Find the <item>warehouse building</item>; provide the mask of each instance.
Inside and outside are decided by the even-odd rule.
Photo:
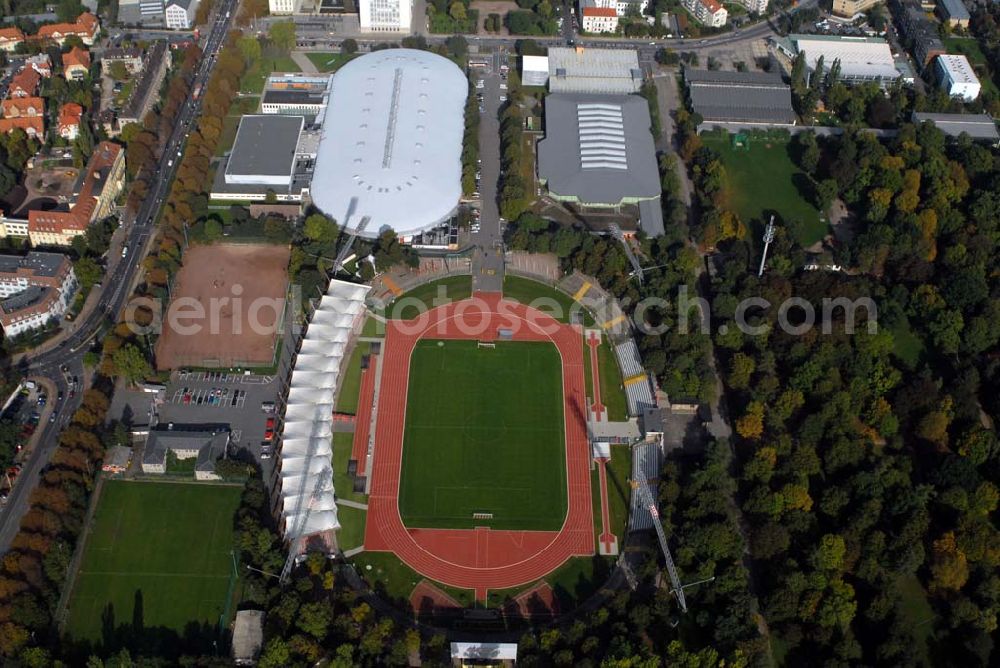
[[[820,35],[791,34],[786,37],[771,37],[768,43],[772,50],[784,63],[789,70],[791,62],[801,52],[805,53],[807,76],[811,76],[815,71],[819,57],[823,58],[825,71],[836,61],[840,60],[841,70],[840,80],[847,85],[874,82],[885,87],[901,78],[911,84],[914,77],[904,65],[896,61],[887,40],[877,38]]]
[[[736,123],[748,126],[761,125],[795,125],[796,116],[792,106],[790,87],[777,74],[752,72],[710,71],[685,68],[684,74],[694,112],[700,115],[706,124],[717,123]]]
[[[555,47],[548,49],[549,88],[552,93],[628,94],[638,92],[642,84],[643,76],[639,64],[637,51],[625,49],[594,49]]]
[[[304,132],[304,118],[300,116],[266,115],[248,115],[241,119],[233,147],[222,168],[217,170],[211,193],[212,199],[263,201],[272,193],[277,201],[299,202],[308,190],[310,172],[315,155],[315,149],[309,139],[314,133]]]
[[[964,134],[977,141],[987,142],[996,145],[1000,144],[1000,133],[993,118],[987,114],[961,114],[914,112],[911,120],[917,124],[931,122],[948,136],[956,138]]]
[[[545,98],[545,117],[562,121],[546,123],[546,137],[538,143],[538,176],[551,198],[586,208],[615,209],[630,205],[640,207],[640,226],[650,235],[663,233],[662,213],[659,205],[660,185],[647,101],[636,95],[599,95],[554,93]]]
[[[978,98],[981,91],[981,84],[966,56],[945,54],[937,57],[937,66],[940,87],[952,97],[957,97],[966,102],[972,102]]]
[[[328,106],[315,121],[322,127],[310,193],[314,204],[341,225],[358,230],[366,236],[374,236],[389,226],[404,239],[448,220],[457,208],[461,194],[461,161],[465,101],[468,94],[468,77],[450,60],[430,52],[410,49],[386,49],[357,57],[335,73]]]

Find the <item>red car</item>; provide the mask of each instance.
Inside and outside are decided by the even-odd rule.
[[[266,429],[269,430],[273,430],[275,426],[275,418],[273,417],[268,417],[266,421]]]
[[[266,442],[270,443],[273,439],[274,435],[274,433],[273,429],[267,429],[265,432],[264,438],[265,442]]]

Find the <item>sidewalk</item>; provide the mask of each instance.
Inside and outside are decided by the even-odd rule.
[[[318,74],[319,71],[315,64],[310,60],[304,52],[296,50],[291,52],[291,58],[299,67],[303,73],[310,74]]]

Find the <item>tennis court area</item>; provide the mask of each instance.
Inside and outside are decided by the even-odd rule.
[[[225,610],[233,578],[233,518],[240,501],[242,486],[193,483],[110,481],[104,484],[70,601],[66,630],[75,639],[100,640],[107,629],[131,624],[140,617],[143,628],[162,627],[182,633],[189,622],[216,624]],[[142,606],[136,615],[137,602]]]
[[[413,528],[469,529],[479,526],[508,530],[559,530],[567,514],[566,459],[561,358],[554,344],[537,342],[496,342],[494,348],[483,348],[474,340],[422,340],[417,343],[410,360],[399,504],[404,525]]]

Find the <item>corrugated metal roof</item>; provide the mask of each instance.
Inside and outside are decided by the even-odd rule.
[[[993,118],[986,114],[959,114],[937,113],[913,112],[913,121],[918,124],[929,120],[947,135],[957,137],[964,132],[974,139],[989,140],[993,142],[1000,142],[1000,133]]]
[[[712,71],[685,69],[684,75],[687,82],[694,111],[708,121],[730,122],[737,121],[795,124],[796,118],[792,105],[790,87],[776,74],[745,72]]]
[[[627,94],[637,92],[642,85],[642,74],[639,66],[637,51],[626,49],[596,49],[553,47],[548,50],[549,76],[549,86],[552,93],[562,93]]]

